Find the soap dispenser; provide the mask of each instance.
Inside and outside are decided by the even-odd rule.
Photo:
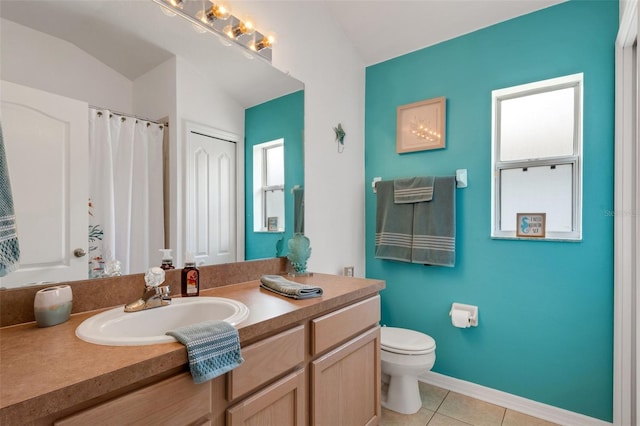
[[[174,265],[173,264],[173,259],[171,253],[172,249],[159,249],[160,252],[162,252],[162,261],[161,268],[164,270],[170,270],[175,269]]]
[[[185,264],[181,276],[181,290],[183,297],[195,296],[199,296],[199,270],[196,268],[193,253],[187,252],[185,255]]]

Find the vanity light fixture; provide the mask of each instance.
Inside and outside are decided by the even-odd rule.
[[[241,19],[233,15],[228,7],[223,1],[211,0],[152,0],[163,8],[163,12],[175,13],[190,22],[198,32],[208,32],[217,35],[222,43],[224,38],[231,44],[235,43],[246,49],[245,54],[253,53],[270,63],[272,59],[272,49],[275,43],[275,36],[262,33],[257,30],[252,20],[248,18]]]

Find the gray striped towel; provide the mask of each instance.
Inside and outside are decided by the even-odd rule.
[[[323,290],[321,287],[301,284],[288,280],[281,276],[277,275],[263,275],[260,280],[261,282],[261,287],[267,290],[274,292],[283,296],[298,299],[303,299],[317,297],[321,296],[323,294]]]
[[[168,332],[165,334],[175,337],[178,341],[186,346],[189,362],[190,370],[194,383],[203,383],[225,373],[242,364],[244,360],[241,355],[238,331],[232,325],[224,321],[212,320],[183,327]]]
[[[411,262],[432,265],[453,267],[455,263],[455,241],[456,229],[455,222],[456,218],[455,199],[456,183],[454,176],[436,177],[434,185],[435,189],[432,202],[414,204],[412,251],[412,257]]]
[[[0,277],[6,275],[17,268],[20,254],[14,210],[13,200],[9,176],[8,163],[7,161],[1,125],[0,126]]]
[[[455,263],[455,236],[456,232],[455,223],[455,177],[435,177],[433,185],[434,191],[432,200],[428,202],[404,203],[399,204],[394,202],[394,181],[381,181],[376,183],[377,200],[375,250],[375,258],[422,264],[454,267]]]
[[[425,177],[417,177],[398,179],[394,179],[394,202],[397,204],[409,203],[426,202],[431,201],[433,197],[434,185],[434,176],[427,176]]]

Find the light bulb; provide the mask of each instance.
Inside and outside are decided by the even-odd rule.
[[[184,0],[168,0],[169,3],[173,6],[177,8],[182,9],[184,5]]]
[[[252,21],[245,21],[240,23],[241,31],[242,29],[243,34],[250,35],[254,33],[255,29],[253,24]]]
[[[225,26],[223,30],[228,37],[235,39],[243,35],[251,35],[254,33],[255,29],[251,21],[239,21],[237,25],[233,26],[229,25]]]
[[[215,19],[224,20],[228,19],[231,15],[231,11],[229,7],[222,3],[214,3],[211,7],[207,13],[207,17],[210,19],[215,20]]]
[[[272,48],[275,43],[275,35],[270,35],[268,36],[263,36],[263,38],[256,43],[255,41],[249,45],[250,48],[255,51],[260,51],[264,49]]]

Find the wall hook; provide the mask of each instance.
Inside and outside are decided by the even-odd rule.
[[[338,148],[338,152],[341,153],[344,149],[344,139],[346,135],[346,134],[342,127],[341,123],[338,123],[338,125],[332,129],[335,131],[336,141],[339,143]]]

